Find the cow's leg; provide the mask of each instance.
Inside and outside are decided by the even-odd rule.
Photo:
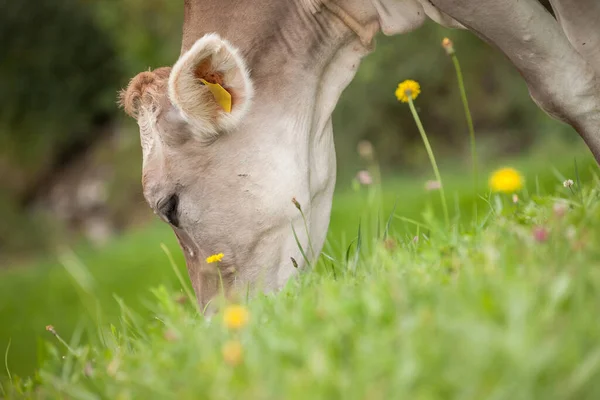
[[[600,75],[600,0],[549,0],[559,22],[572,46],[587,60],[598,75]]]
[[[430,0],[434,5],[503,51],[525,78],[531,95],[535,102],[549,114],[572,125],[579,133],[587,144],[596,158],[600,163],[600,79],[591,66],[571,44],[556,21],[537,0]]]

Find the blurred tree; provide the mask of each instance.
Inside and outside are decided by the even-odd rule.
[[[2,159],[25,170],[15,176],[14,171],[0,171],[1,182],[20,188],[27,183],[30,177],[46,167],[61,152],[61,148],[89,136],[91,127],[106,119],[116,111],[114,106],[119,75],[119,69],[116,52],[110,38],[98,28],[88,7],[75,0],[40,0],[34,3],[0,0],[0,60],[0,94],[0,144]]]
[[[117,54],[111,37],[99,28],[89,7],[77,0],[38,0],[34,3],[18,1],[0,0],[0,94],[0,180],[2,187],[2,202],[12,205],[0,208],[0,218],[6,219],[8,211],[18,209],[33,198],[53,172],[69,161],[73,156],[89,147],[96,139],[96,128],[110,120],[116,111],[115,100],[120,75]],[[0,227],[0,242],[13,239],[20,223]]]
[[[118,50],[121,66],[125,73],[125,78],[120,81],[121,85],[125,85],[127,81],[139,72],[152,68],[174,64],[180,53],[183,16],[183,1],[153,0],[105,0],[90,3],[97,21],[111,37]]]

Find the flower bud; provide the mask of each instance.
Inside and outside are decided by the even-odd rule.
[[[454,47],[453,46],[453,42],[448,38],[444,38],[442,42],[442,45],[448,55],[451,55],[455,53]]]

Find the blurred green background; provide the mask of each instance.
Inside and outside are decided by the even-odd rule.
[[[59,251],[66,248],[77,248],[78,257],[95,273],[91,278],[101,304],[112,302],[112,292],[134,300],[151,285],[174,279],[158,243],[166,242],[181,266],[182,260],[171,231],[157,222],[141,195],[141,155],[137,125],[116,108],[116,93],[132,77],[143,70],[174,64],[179,54],[183,10],[182,1],[162,0],[38,0],[34,8],[26,2],[0,0],[0,191],[0,350],[4,350],[12,337],[11,366],[19,374],[30,374],[35,361],[35,337],[43,334],[43,325],[53,323],[68,332],[96,305],[80,304],[78,294],[64,266],[74,262]],[[469,187],[469,152],[466,125],[453,67],[440,44],[445,35],[453,39],[462,65],[484,172],[512,160],[549,188],[559,179],[549,166],[571,168],[573,157],[581,158],[583,170],[595,163],[572,128],[548,118],[530,99],[524,81],[503,55],[468,32],[446,29],[430,22],[415,32],[395,37],[378,37],[376,51],[364,59],[356,77],[344,93],[333,115],[338,167],[338,182],[330,235],[333,243],[355,234],[358,219],[346,218],[367,204],[350,189],[352,179],[363,166],[356,151],[359,141],[368,140],[373,144],[385,180],[392,189],[384,208],[390,211],[395,197],[401,195],[403,211],[408,215],[421,213],[424,180],[432,178],[427,156],[408,107],[397,102],[393,92],[400,81],[411,78],[420,82],[422,91],[416,105],[444,171],[452,171],[455,188]]]

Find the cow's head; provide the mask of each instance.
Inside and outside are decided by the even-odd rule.
[[[138,121],[143,153],[143,193],[149,205],[174,231],[185,254],[191,280],[201,305],[205,305],[223,284],[226,291],[247,284],[265,290],[279,288],[296,269],[291,257],[302,267],[303,259],[291,229],[292,223],[307,254],[313,258],[300,213],[292,201],[294,197],[307,211],[308,226],[317,237],[318,248],[313,248],[315,255],[319,250],[327,228],[334,175],[334,161],[320,166],[322,178],[310,181],[308,123],[291,117],[297,110],[278,107],[278,98],[266,103],[264,95],[255,99],[253,80],[244,60],[235,47],[214,33],[200,38],[174,65],[138,74],[120,95],[121,103],[126,112]],[[205,258],[215,253],[224,253],[221,263],[207,263]],[[326,140],[324,149],[327,160],[334,160],[333,145]],[[320,201],[323,194],[326,207],[310,213],[311,206]],[[311,185],[317,184],[320,193],[311,192]]]
[[[292,230],[293,225],[300,245],[309,259],[314,260],[320,251],[327,231],[335,181],[335,160],[331,116],[339,97],[356,72],[361,58],[370,51],[373,35],[382,28],[389,33],[411,30],[425,18],[418,4],[388,1],[386,7],[363,0],[346,1],[343,8],[333,2],[309,1],[294,2],[259,0],[246,2],[215,0],[186,0],[181,56],[174,66],[141,73],[133,79],[120,98],[125,110],[139,122],[143,153],[143,184],[145,198],[158,215],[171,225],[185,254],[190,277],[201,305],[205,304],[217,293],[221,278],[226,291],[247,284],[265,290],[280,288],[305,261]],[[222,252],[225,256],[219,265],[205,263],[207,256]],[[292,202],[293,197],[301,205],[306,221]]]

